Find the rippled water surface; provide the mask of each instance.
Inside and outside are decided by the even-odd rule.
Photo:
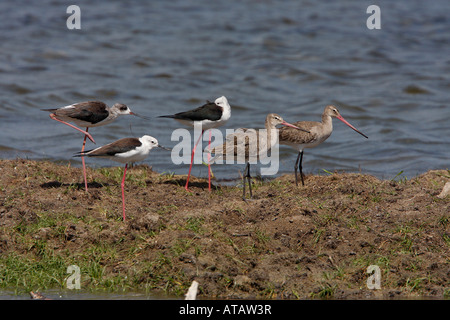
[[[222,95],[227,96],[232,108],[232,117],[224,128],[262,127],[267,113],[276,111],[288,121],[318,120],[326,104],[336,104],[345,118],[370,138],[365,139],[335,119],[333,135],[319,147],[305,150],[304,169],[305,173],[323,173],[322,169],[370,173],[383,178],[392,178],[402,170],[408,178],[432,169],[447,169],[450,152],[450,108],[448,104],[450,87],[450,4],[449,0],[421,1],[376,1],[381,9],[381,30],[369,30],[366,26],[368,1],[218,1],[75,1],[81,10],[81,30],[67,30],[67,2],[43,0],[38,2],[22,1],[0,1],[0,125],[0,158],[48,159],[81,163],[71,156],[81,148],[82,134],[51,119],[40,109],[58,107],[88,100],[101,100],[110,105],[119,102],[127,104],[133,111],[151,117],[191,109]],[[153,118],[149,121],[129,116],[120,118],[112,124],[90,130],[99,146],[126,136],[154,135],[164,146],[173,147],[179,141],[171,141],[172,131],[181,126],[173,120]],[[187,173],[188,165],[174,165],[170,159],[170,152],[156,149],[145,162],[159,172]],[[293,171],[297,152],[283,145],[279,174]],[[243,166],[217,165],[213,171],[219,179],[236,177]],[[88,165],[92,167],[117,165],[109,160],[87,159]],[[207,168],[201,164],[193,167],[193,175],[207,177]]]

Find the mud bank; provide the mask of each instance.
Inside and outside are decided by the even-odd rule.
[[[400,298],[450,298],[450,196],[438,197],[450,176],[449,170],[431,171],[411,179],[398,181],[380,180],[370,175],[349,173],[320,176],[306,175],[305,186],[295,187],[293,174],[271,180],[254,182],[254,201],[243,202],[241,186],[216,186],[208,193],[207,180],[193,178],[190,193],[183,188],[187,177],[158,174],[146,165],[129,168],[126,184],[127,221],[122,221],[120,183],[123,169],[119,167],[88,169],[89,193],[85,193],[81,169],[65,164],[17,159],[0,161],[0,286],[23,292],[66,287],[68,266],[74,264],[81,268],[81,288],[95,290],[140,290],[183,296],[194,279],[199,282],[199,299],[216,298],[308,299],[315,298],[349,299]],[[371,274],[366,271],[371,264],[379,267],[381,290],[368,289],[367,282]]]

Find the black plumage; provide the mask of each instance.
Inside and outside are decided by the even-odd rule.
[[[217,105],[213,102],[206,101],[207,103],[197,108],[188,111],[182,112],[177,113],[172,115],[164,115],[159,117],[176,119],[190,121],[202,121],[204,120],[217,121],[221,119],[223,111],[223,108]]]

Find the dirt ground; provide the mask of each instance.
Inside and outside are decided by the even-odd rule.
[[[450,181],[450,170],[431,171],[411,179],[381,180],[369,175],[349,173],[305,177],[305,186],[295,186],[293,174],[270,180],[254,181],[254,201],[242,201],[242,186],[215,186],[209,193],[206,179],[192,179],[191,192],[184,191],[185,176],[163,175],[144,165],[129,168],[125,188],[127,220],[122,222],[120,181],[123,172],[121,167],[88,169],[89,193],[85,193],[81,169],[65,164],[17,159],[0,161],[0,286],[12,286],[6,279],[14,272],[5,257],[35,261],[51,261],[57,258],[81,266],[83,288],[100,289],[105,286],[147,291],[182,296],[194,279],[199,283],[199,299],[309,299],[314,298],[349,299],[396,299],[425,298],[448,299],[450,294],[450,196],[438,197],[446,182]],[[375,275],[366,271],[372,264],[379,268],[381,289],[369,289]],[[87,267],[97,260],[102,269],[100,277]],[[14,285],[33,289],[16,280]],[[40,290],[51,286],[42,284]],[[48,262],[48,269],[55,267]]]

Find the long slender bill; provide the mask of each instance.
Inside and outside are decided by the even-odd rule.
[[[309,133],[310,133],[310,131],[303,129],[291,124],[286,122],[286,121],[282,122],[281,125],[283,125],[298,129],[299,130]]]
[[[340,119],[339,120],[343,122],[355,131],[360,134],[366,138],[368,138],[368,136],[367,136],[358,130],[347,121],[341,116],[340,116],[336,118]]]
[[[168,151],[171,151],[172,149],[162,146],[158,144],[157,148],[158,147]]]
[[[130,115],[133,115],[140,118],[147,120],[151,120],[151,118],[149,117],[143,116],[134,112],[130,112]]]

